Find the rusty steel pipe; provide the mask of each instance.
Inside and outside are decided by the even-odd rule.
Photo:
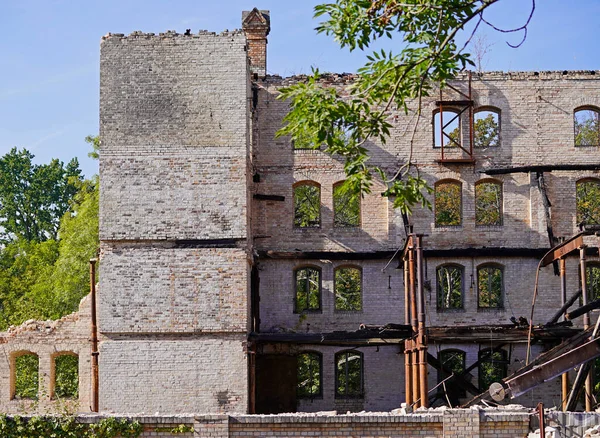
[[[91,343],[92,345],[91,360],[92,373],[91,378],[92,391],[91,410],[93,412],[99,412],[99,376],[98,355],[99,357],[98,346],[97,319],[96,294],[96,289],[95,285],[96,281],[96,267],[97,259],[90,259],[90,284],[91,306]]]
[[[561,309],[564,308],[567,301],[566,282],[566,260],[563,256],[559,260],[560,273],[561,287]],[[562,406],[563,410],[566,410],[568,398],[568,373],[564,373],[561,377]],[[564,312],[561,320],[565,322]],[[566,312],[566,309],[563,311]]]
[[[423,258],[422,235],[416,235],[416,242],[417,288],[418,302],[417,300],[418,314],[418,334],[417,334],[419,354],[419,371],[420,395],[421,399],[420,406],[425,407],[429,407],[428,395],[427,342],[425,324],[425,301],[423,283],[424,283]]]
[[[410,338],[405,341],[404,353],[405,363],[405,401],[407,408],[411,406],[413,402],[412,393],[412,382],[411,347],[412,349]],[[408,277],[409,273],[408,260],[403,260],[404,274],[404,285],[405,307],[405,325],[411,325],[410,304],[409,279]]]
[[[413,336],[417,333],[418,329],[417,322],[417,309],[415,285],[415,268],[414,245],[414,235],[410,237],[410,244],[408,253],[409,259],[409,290],[411,305],[411,324],[413,332]],[[411,352],[412,383],[412,401],[416,408],[421,407],[421,398],[419,380],[419,372],[418,341],[414,337],[411,341],[412,353]]]
[[[587,281],[587,275],[585,251],[587,246],[581,245],[579,249],[580,253],[580,272],[582,296],[582,302],[584,307],[588,304]],[[591,412],[593,407],[593,394],[592,396],[593,387],[591,369],[587,374],[585,381],[585,400],[586,412]],[[589,312],[586,312],[583,317],[583,321],[584,329],[588,329],[590,325],[590,319]]]

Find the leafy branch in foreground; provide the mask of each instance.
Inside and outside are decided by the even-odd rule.
[[[315,7],[315,17],[327,17],[317,28],[318,32],[333,36],[342,48],[366,50],[376,39],[400,37],[403,49],[397,54],[383,50],[368,55],[366,64],[358,70],[356,78],[344,96],[334,87],[324,87],[319,80],[319,71],[315,69],[305,82],[281,89],[279,98],[291,101],[291,109],[284,119],[285,125],[276,136],[289,135],[296,145],[317,148],[324,144],[326,153],[343,157],[348,186],[357,193],[370,193],[375,174],[388,186],[385,195],[395,197],[393,206],[408,214],[416,204],[431,207],[426,195],[432,192],[412,164],[412,152],[415,133],[420,119],[422,98],[428,96],[434,83],[443,88],[447,82],[468,66],[474,66],[471,55],[464,50],[482,22],[500,32],[526,31],[536,5],[533,0],[531,13],[524,26],[514,29],[499,29],[484,18],[484,11],[499,0],[339,0]],[[369,152],[365,144],[369,140],[385,144],[392,127],[390,120],[391,110],[401,109],[408,114],[411,102],[417,103],[408,159],[392,172],[369,163]],[[473,20],[474,26],[464,46],[459,47],[456,42],[457,35]]]

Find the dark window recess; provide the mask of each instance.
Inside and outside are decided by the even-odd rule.
[[[344,351],[336,354],[335,359],[336,368],[335,373],[336,392],[335,394],[337,398],[361,398],[364,396],[363,383],[363,357],[362,353],[355,351]]]

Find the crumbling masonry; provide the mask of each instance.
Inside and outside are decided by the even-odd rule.
[[[275,137],[289,104],[277,99],[279,88],[305,79],[267,75],[266,50],[270,21],[268,11],[243,12],[243,30],[220,33],[107,34],[101,42],[100,285],[98,292],[99,366],[99,409],[106,412],[152,412],[255,413],[392,410],[405,402],[405,338],[410,337],[405,316],[405,269],[401,257],[408,233],[423,235],[423,281],[429,357],[429,386],[431,404],[461,404],[525,364],[526,344],[529,313],[538,261],[551,246],[578,231],[583,211],[598,221],[598,211],[584,205],[577,188],[594,190],[599,183],[600,145],[578,137],[578,122],[597,120],[600,109],[599,72],[536,72],[461,74],[444,92],[423,100],[422,120],[415,132],[412,160],[432,188],[433,210],[418,209],[408,219],[393,208],[380,181],[357,203],[337,193],[344,178],[343,161],[318,149]],[[400,111],[393,113],[394,127],[387,145],[367,141],[372,163],[392,172],[409,159],[414,105],[407,115]],[[561,305],[560,282],[551,265],[541,271],[534,323],[545,323]],[[525,405],[562,406],[560,378],[515,399]],[[533,347],[533,357],[561,340],[575,326],[559,333],[541,330]],[[578,257],[566,258],[568,296],[578,290]],[[600,264],[594,236],[586,253],[591,279],[600,274]],[[327,74],[320,80],[343,91],[353,80],[351,75]],[[484,144],[477,130],[484,119],[496,126]],[[600,287],[594,282],[589,296],[600,297]],[[463,376],[444,381],[452,371]]]

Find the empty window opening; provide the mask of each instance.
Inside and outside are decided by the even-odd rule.
[[[336,394],[336,398],[362,398],[364,393],[363,388],[363,357],[362,353],[355,351],[344,351],[336,354],[335,359],[336,367],[335,372]]]
[[[447,349],[439,352],[439,361],[443,368],[438,374],[438,382],[440,383],[449,377],[451,375],[442,370],[445,369],[456,375],[460,375],[466,370],[466,354],[464,351],[456,349]],[[445,386],[447,393],[455,398],[466,396],[466,390],[461,385],[457,383],[451,378],[445,382]]]
[[[306,267],[295,270],[295,286],[296,290],[295,299],[295,312],[300,313],[306,311],[313,311],[320,310],[321,304],[321,272],[318,268],[310,267]]]
[[[334,280],[335,298],[335,310],[348,311],[358,311],[362,310],[362,273],[360,269],[351,267],[343,267],[335,270]]]
[[[320,227],[321,220],[320,209],[321,198],[320,187],[316,182],[309,181],[299,183],[294,186],[294,226],[297,228],[313,228]]]
[[[462,266],[454,265],[444,265],[437,268],[437,310],[462,309],[463,307],[463,270]]]
[[[39,359],[37,354],[28,352],[17,354],[13,357],[14,362],[13,373],[14,384],[13,389],[12,399],[30,399],[35,400],[38,398],[39,378]]]
[[[64,399],[74,399],[78,398],[79,380],[79,367],[78,356],[70,353],[60,354],[54,357],[54,385],[53,398]]]
[[[344,182],[340,182],[333,186],[334,227],[356,227],[360,226],[360,194],[355,192],[349,185]]]
[[[491,349],[484,349],[479,351],[479,366],[478,370],[479,378],[479,388],[482,392],[487,391],[492,383],[499,382],[507,376],[508,364],[508,356],[506,350],[500,350],[492,352]]]
[[[478,307],[484,309],[499,309],[503,308],[503,271],[499,266],[489,265],[480,266],[477,270],[477,272]]]
[[[322,396],[322,357],[320,353],[314,352],[308,352],[304,353],[298,354],[297,371],[297,398],[314,398]]]
[[[462,185],[459,181],[440,181],[435,186],[435,226],[460,226],[462,221],[462,197],[461,193]]]
[[[481,110],[474,114],[474,123],[473,127],[474,131],[474,147],[477,148],[483,149],[491,147],[498,147],[500,144],[500,120],[499,113],[493,110]]]
[[[586,285],[589,299],[587,300],[590,301],[600,299],[600,263],[588,262],[586,266]]]
[[[600,180],[592,179],[588,179],[577,182],[576,187],[576,198],[577,222],[579,226],[586,225],[600,225]]]
[[[502,206],[503,202],[502,191],[502,184],[494,181],[483,181],[476,184],[475,189],[475,198],[476,210],[475,217],[476,225],[483,226],[499,226],[503,224],[503,210]]]
[[[461,145],[461,132],[460,125],[461,119],[460,114],[454,111],[445,110],[441,112],[439,111],[434,114],[434,119],[433,123],[434,131],[434,147],[441,148],[443,143],[444,148],[449,147],[457,147]]]
[[[574,111],[574,126],[575,146],[600,146],[600,127],[599,118],[600,112],[596,109],[588,108],[585,108]]]

